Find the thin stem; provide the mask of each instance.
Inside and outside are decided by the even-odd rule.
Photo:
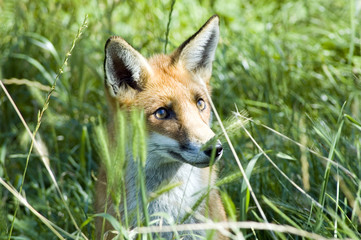
[[[247,177],[244,169],[240,162],[240,161],[231,141],[219,115],[210,96],[203,80],[197,75],[196,76],[197,78],[199,83],[204,87],[206,95],[210,103],[217,120],[219,123],[223,133],[234,157],[239,168],[240,169],[251,195],[265,223],[269,223],[265,214],[259,202]],[[269,229],[272,233],[273,238],[276,239],[276,237],[271,229]]]
[[[79,29],[75,38],[72,43],[71,47],[67,54],[61,67],[49,91],[42,109],[38,115],[37,124],[33,133],[30,130],[27,124],[12,98],[6,89],[1,80],[0,85],[4,91],[8,98],[31,138],[32,142],[29,150],[25,168],[24,170],[22,182],[20,188],[20,195],[22,190],[27,170],[28,164],[33,147],[34,145],[38,152],[54,184],[56,189],[59,194],[64,205],[73,223],[76,228],[81,234],[83,238],[87,239],[87,237],[82,233],[73,216],[71,212],[58,185],[54,175],[48,163],[47,158],[44,154],[35,138],[36,135],[40,127],[42,118],[49,105],[50,99],[55,89],[58,80],[64,71],[65,66],[66,66],[77,41],[80,37],[83,31],[87,26],[87,16],[85,16],[83,23]],[[19,202],[17,202],[8,238],[9,240],[11,237],[15,219],[19,206]]]
[[[169,14],[167,25],[166,34],[165,33],[166,37],[164,49],[164,52],[166,55],[167,51],[167,47],[169,39],[169,35],[170,27],[172,16],[173,11],[176,0],[172,0],[171,7]]]

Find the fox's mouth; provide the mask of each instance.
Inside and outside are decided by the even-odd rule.
[[[191,165],[199,168],[203,168],[208,167],[213,164],[214,163],[218,160],[217,158],[212,161],[212,164],[211,163],[211,158],[208,158],[208,156],[206,161],[195,162],[191,162],[187,160],[180,154],[174,151],[171,151],[171,150],[167,152],[175,159]]]
[[[183,163],[191,165],[198,168],[203,168],[208,167],[212,165],[221,158],[223,151],[222,142],[218,141],[212,144],[208,143],[202,144],[189,142],[181,143],[173,139],[155,132],[150,135],[148,142],[148,150],[150,155],[154,155],[148,159],[156,159],[153,164],[174,163]]]

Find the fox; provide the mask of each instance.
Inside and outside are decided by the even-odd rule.
[[[217,221],[228,221],[219,192],[215,187],[211,187],[217,179],[217,170],[213,163],[219,160],[223,153],[223,148],[221,143],[218,139],[215,144],[207,147],[208,142],[216,137],[211,128],[212,115],[209,97],[211,90],[210,81],[212,73],[212,66],[220,36],[219,23],[219,17],[215,14],[196,32],[170,54],[157,54],[147,59],[121,37],[115,36],[109,38],[105,45],[104,74],[105,93],[109,107],[110,119],[121,109],[131,109],[136,108],[144,111],[146,130],[147,155],[144,169],[146,192],[148,196],[164,185],[178,183],[175,187],[157,197],[147,205],[147,210],[152,221],[158,221],[157,225],[168,225],[177,223],[192,211],[190,215],[183,223],[199,223],[203,221],[200,216]],[[131,156],[127,160],[125,181],[127,212],[134,212],[141,204],[137,203],[141,198],[136,186],[138,170]],[[107,213],[116,216],[115,205],[106,193],[107,185],[106,168],[101,166],[96,185],[96,212],[101,213],[107,209]],[[100,232],[108,232],[113,228],[107,221],[103,227],[103,219],[98,218],[95,226],[97,239],[104,239]],[[182,239],[205,239],[207,231],[180,231]],[[153,234],[153,239],[175,239],[175,232]],[[194,209],[195,205],[202,195],[210,189],[208,201],[204,200]],[[212,239],[228,239],[218,231]],[[108,131],[116,135],[115,128],[109,122]],[[137,220],[130,220],[129,224],[131,229],[137,226]],[[124,218],[124,209],[118,209],[122,219]],[[168,217],[163,218],[157,213],[165,213]]]

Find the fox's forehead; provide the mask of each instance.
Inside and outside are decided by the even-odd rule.
[[[191,73],[184,68],[181,64],[175,64],[171,57],[167,55],[156,55],[149,59],[149,63],[152,69],[152,77],[148,81],[149,84],[181,84],[185,86],[192,85],[192,78]]]
[[[148,60],[152,69],[152,74],[146,81],[143,91],[139,93],[139,100],[144,103],[156,103],[165,105],[189,102],[190,101],[194,102],[196,98],[203,97],[204,99],[204,90],[201,85],[194,81],[192,74],[180,65],[174,65],[170,57],[163,55],[159,55]]]

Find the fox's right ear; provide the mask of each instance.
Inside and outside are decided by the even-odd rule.
[[[180,45],[171,55],[173,62],[177,62],[183,64],[190,72],[197,73],[201,73],[206,74],[206,76],[210,77],[212,69],[212,63],[214,59],[215,53],[219,38],[219,17],[216,15],[214,15],[192,36]]]
[[[110,37],[105,46],[105,56],[104,65],[105,79],[105,83],[108,88],[110,95],[114,97],[121,95],[129,90],[134,91],[140,91],[144,85],[144,82],[150,72],[150,67],[146,59],[142,55],[129,45],[126,41],[119,37]]]

